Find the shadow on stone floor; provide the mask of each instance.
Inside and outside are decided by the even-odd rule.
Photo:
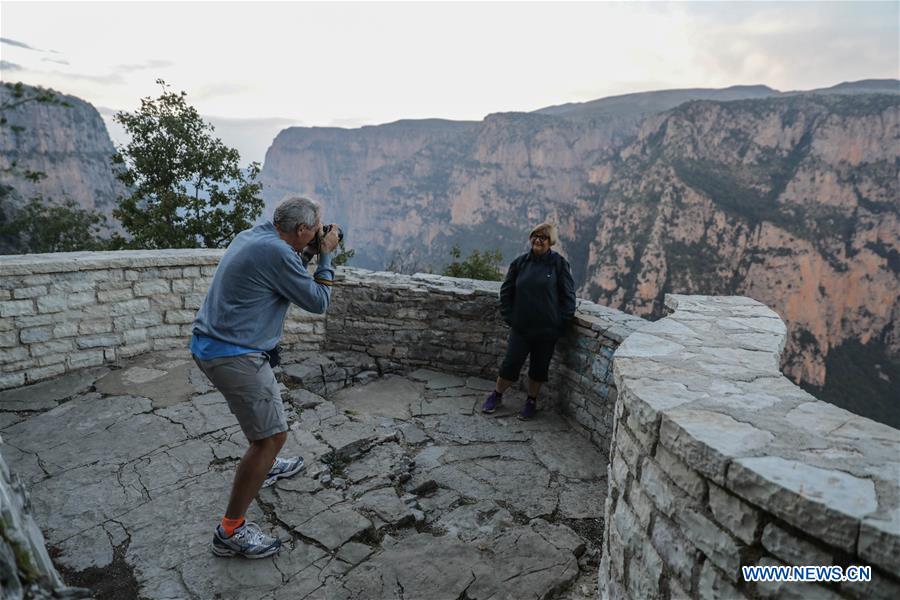
[[[73,583],[91,586],[100,597],[120,598],[136,589],[143,598],[469,598],[596,598],[596,575],[606,487],[606,458],[551,409],[530,423],[513,418],[525,397],[508,392],[506,409],[487,417],[477,410],[492,382],[424,370],[400,375],[367,356],[348,353],[289,354],[292,363],[279,369],[291,432],[283,453],[304,455],[308,470],[261,491],[248,516],[286,541],[278,557],[257,561],[216,559],[208,550],[212,529],[226,501],[232,473],[247,444],[224,401],[183,352],[142,355],[119,369],[93,369],[0,395],[0,433],[7,462],[30,487],[36,515],[63,574]],[[124,589],[107,586],[104,577],[123,581]]]

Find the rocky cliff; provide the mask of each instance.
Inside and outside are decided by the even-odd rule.
[[[408,121],[357,130],[291,128],[282,132],[270,147],[262,173],[268,210],[287,193],[309,194],[323,202],[327,219],[346,223],[349,245],[357,250],[356,265],[368,267],[442,268],[454,243],[463,249],[500,248],[507,261],[522,251],[528,226],[549,217],[561,224],[561,251],[569,257],[582,295],[637,314],[659,315],[665,292],[749,295],[776,308],[790,324],[785,371],[826,399],[857,410],[863,396],[873,417],[897,411],[891,399],[900,396],[898,197],[898,81],[863,81],[808,93],[784,93],[759,85],[719,90],[680,90],[631,95],[522,113],[492,114],[480,122]]]
[[[83,208],[97,211],[110,216],[117,196],[122,190],[121,185],[114,177],[110,161],[114,148],[100,114],[91,104],[70,95],[54,93],[56,102],[20,101],[38,94],[38,89],[22,85],[23,98],[16,98],[10,88],[12,84],[1,84],[0,89],[0,102],[3,106],[2,116],[6,121],[0,129],[0,215],[8,217],[25,202],[38,195],[48,202],[59,204],[70,198]],[[44,177],[38,181],[30,180],[23,175],[28,171],[44,173]]]
[[[849,409],[865,394],[873,417],[897,421],[896,398],[900,397],[900,235],[900,185],[897,178],[900,161],[900,95],[803,96],[723,103],[696,101],[644,122],[637,140],[600,165],[593,193],[582,198],[569,217],[579,237],[590,239],[582,292],[600,301],[639,314],[659,314],[664,293],[682,291],[748,295],[775,308],[789,324],[785,373],[816,388],[821,396]]]

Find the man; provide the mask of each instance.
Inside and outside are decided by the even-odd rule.
[[[331,265],[331,254],[338,245],[338,228],[333,226],[327,235],[322,235],[319,205],[305,198],[288,198],[275,209],[273,221],[242,232],[232,241],[221,260],[207,294],[194,322],[190,346],[195,362],[226,399],[250,444],[236,470],[230,497],[225,513],[213,536],[212,551],[216,556],[258,558],[274,555],[280,548],[281,540],[264,534],[256,524],[245,521],[245,512],[262,485],[298,473],[303,467],[303,457],[287,459],[276,457],[287,437],[287,424],[280,394],[270,363],[270,356],[281,337],[286,313],[291,302],[312,313],[324,313],[329,306],[334,271]],[[315,276],[310,275],[299,253],[317,237],[320,253]]]

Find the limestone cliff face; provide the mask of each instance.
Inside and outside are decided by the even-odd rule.
[[[358,251],[353,263],[360,267],[442,268],[454,243],[464,250],[500,248],[507,262],[523,251],[527,228],[548,217],[561,225],[560,251],[569,258],[581,296],[639,314],[660,314],[663,293],[747,294],[774,307],[791,327],[785,366],[791,376],[815,388],[820,397],[851,408],[859,397],[879,398],[877,411],[897,409],[890,396],[900,396],[900,338],[898,218],[898,83],[877,81],[843,85],[811,94],[783,93],[759,86],[718,90],[687,90],[621,97],[524,113],[494,114],[477,123],[409,121],[357,130],[290,129],[282,132],[269,149],[262,175],[269,207],[288,192],[307,193],[323,202],[326,218],[347,225],[348,245]]]
[[[66,105],[32,102],[28,102],[4,110],[2,116],[8,121],[0,129],[0,185],[8,191],[2,198],[1,212],[8,215],[32,197],[40,196],[47,202],[60,203],[69,197],[82,207],[110,215],[122,187],[113,174],[110,158],[115,150],[101,117],[92,105],[73,96],[58,93],[55,97]],[[16,101],[6,85],[0,85],[0,101],[5,106]],[[22,174],[27,171],[40,171],[46,175],[38,183],[27,180]],[[24,86],[26,97],[33,94],[34,88]]]
[[[612,151],[635,138],[642,116],[675,106],[694,97],[745,98],[778,93],[758,86],[723,90],[686,90],[640,94],[549,108],[533,113],[503,113],[491,115],[480,122],[455,122],[436,120],[406,121],[354,130],[331,128],[289,128],[278,135],[269,149],[261,176],[268,211],[288,193],[308,194],[323,202],[326,220],[336,220],[347,226],[348,240],[357,253],[354,263],[361,267],[380,268],[402,256],[420,267],[441,268],[453,243],[465,250],[499,247],[508,261],[524,250],[524,230],[546,218],[556,218],[559,208],[577,204],[586,182],[597,176],[592,166],[610,156]],[[567,247],[577,242],[572,231],[563,232]]]
[[[665,292],[693,292],[748,295],[774,308],[788,322],[790,335],[786,351],[786,373],[816,388],[827,384],[829,355],[851,341],[870,350],[870,356],[855,359],[875,361],[873,375],[893,390],[898,389],[896,366],[900,353],[900,186],[897,179],[900,162],[900,97],[874,95],[853,97],[809,96],[725,103],[695,102],[644,122],[637,140],[595,169],[603,174],[593,195],[578,207],[580,215],[602,215],[592,230],[582,294],[638,314],[659,314]]]

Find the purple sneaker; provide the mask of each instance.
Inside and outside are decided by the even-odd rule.
[[[502,404],[502,395],[495,391],[493,391],[487,398],[484,403],[481,409],[483,413],[489,414],[495,412]]]
[[[526,402],[517,418],[524,421],[529,420],[535,416],[536,410],[536,399],[529,397]]]

